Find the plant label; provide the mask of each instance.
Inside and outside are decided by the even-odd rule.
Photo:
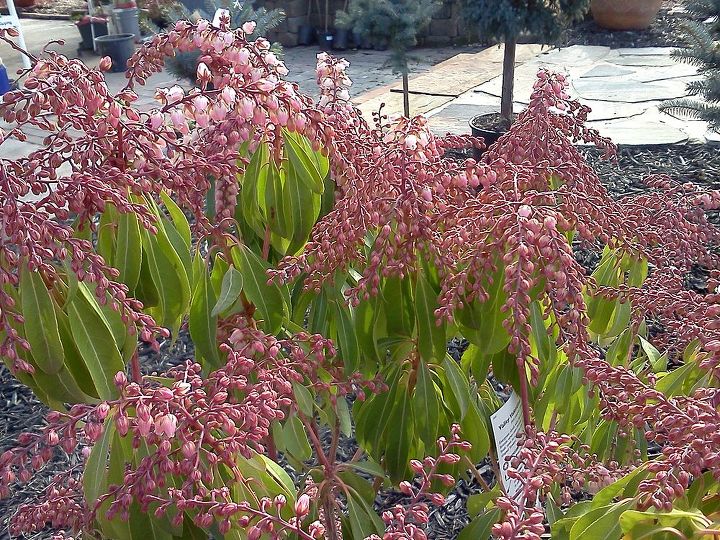
[[[507,473],[511,466],[510,461],[518,452],[519,447],[517,433],[524,433],[524,424],[521,400],[516,393],[512,392],[507,402],[498,410],[490,416],[495,443],[502,484],[509,497],[514,498],[522,491],[522,481],[510,478]],[[521,470],[525,467],[521,463],[517,470]]]

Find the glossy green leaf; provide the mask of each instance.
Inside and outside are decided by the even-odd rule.
[[[31,347],[31,353],[39,368],[44,372],[50,374],[56,373],[62,369],[64,361],[64,349],[60,338],[53,300],[42,278],[38,272],[31,272],[24,264],[20,273],[20,293],[22,304],[22,313],[24,320],[24,334]]]
[[[489,371],[492,357],[491,355],[483,354],[481,348],[472,343],[471,343],[463,353],[461,359],[461,366],[466,373],[471,373],[476,381],[480,383],[486,379]]]
[[[457,310],[456,317],[466,338],[481,348],[485,354],[494,354],[504,349],[510,341],[510,337],[503,325],[506,315],[501,311],[501,307],[505,303],[507,296],[503,289],[504,279],[504,267],[500,266],[492,277],[492,283],[486,281],[484,285],[489,295],[489,299],[485,302],[472,301],[461,310]]]
[[[115,433],[115,425],[110,415],[105,421],[103,433],[93,447],[88,457],[83,470],[83,492],[85,496],[85,500],[91,505],[96,504],[100,496],[107,492],[107,476],[109,452],[112,439]]]
[[[343,302],[334,300],[331,304],[336,331],[336,342],[339,346],[339,355],[343,362],[345,373],[349,375],[358,370],[360,366],[360,351],[351,316],[349,307]]]
[[[422,358],[427,362],[438,361],[445,357],[447,340],[445,334],[445,324],[438,325],[435,315],[435,311],[438,307],[437,295],[423,274],[419,272],[416,283],[415,296],[416,325],[418,333],[418,349]]]
[[[417,417],[418,434],[425,444],[427,448],[433,448],[438,437],[438,433],[440,410],[440,400],[438,396],[438,390],[433,382],[432,375],[425,361],[421,359],[418,363],[417,370],[417,378],[412,401],[412,405]]]
[[[191,233],[190,226],[186,217],[182,211],[171,197],[164,190],[159,194],[170,215],[174,227],[177,231],[189,250],[191,245]]]
[[[142,240],[140,230],[140,225],[137,217],[131,213],[125,213],[118,216],[118,229],[117,236],[116,251],[113,266],[119,270],[120,274],[117,280],[127,285],[130,291],[134,291],[140,277],[142,261]]]
[[[465,375],[454,360],[450,356],[446,355],[442,362],[443,373],[450,387],[444,391],[450,391],[450,396],[446,395],[446,399],[451,397],[457,404],[459,409],[458,411],[460,418],[464,417],[470,402],[470,389],[468,381]]]
[[[321,196],[307,187],[307,183],[302,180],[302,176],[306,172],[297,170],[296,165],[293,161],[285,162],[286,176],[282,194],[284,203],[282,209],[288,222],[287,228],[293,232],[290,236],[291,242],[287,250],[287,254],[295,254],[304,246],[319,215],[321,208]]]
[[[159,324],[176,332],[182,318],[189,306],[191,299],[191,295],[189,279],[185,266],[167,237],[159,227],[157,235],[153,235],[146,231],[142,231],[144,251],[154,286],[158,292],[160,308]]]
[[[317,194],[322,194],[324,189],[323,180],[325,175],[319,168],[318,160],[313,154],[312,150],[302,136],[297,134],[285,131],[284,136],[285,144],[284,148],[288,158],[295,170],[299,179],[310,189]]]
[[[466,413],[460,423],[462,430],[463,438],[472,444],[472,448],[469,452],[469,456],[473,462],[478,463],[486,457],[490,448],[490,436],[488,430],[488,426],[483,419],[480,409],[476,402],[476,398],[473,398],[470,402]]]
[[[114,377],[118,371],[124,371],[124,365],[111,330],[107,323],[83,294],[77,294],[68,306],[68,314],[72,335],[79,351],[91,376],[100,398],[105,399],[111,399],[117,396],[117,390],[114,385]]]
[[[293,390],[299,409],[306,417],[311,418],[314,413],[315,401],[310,391],[302,384],[297,382],[292,383]]]
[[[384,311],[386,316],[387,332],[389,336],[412,336],[415,325],[415,308],[412,299],[412,292],[410,289],[410,282],[408,278],[402,280],[397,277],[391,277],[386,279],[382,289],[382,296]]]
[[[618,540],[622,537],[622,533],[619,521],[621,514],[633,505],[633,500],[625,500],[614,504],[597,508],[589,512],[578,519],[570,529],[570,540]]]
[[[214,291],[203,258],[197,253],[194,272],[197,276],[197,281],[191,301],[188,324],[189,332],[199,356],[205,361],[207,370],[220,368],[221,364],[217,341],[217,317],[214,311],[211,311],[212,306],[217,306]]]
[[[459,534],[457,540],[487,540],[490,536],[491,530],[493,525],[498,522],[501,516],[501,511],[497,508],[493,508],[475,517]]]
[[[354,462],[350,462],[346,463],[346,465],[355,469],[362,472],[372,475],[379,478],[385,478],[385,472],[383,468],[378,464],[370,460],[366,461]]]
[[[211,315],[215,317],[228,310],[238,299],[242,290],[243,284],[243,277],[241,273],[236,270],[234,266],[230,266],[223,277],[219,296],[217,301],[212,309]]]
[[[349,407],[347,400],[343,398],[339,398],[336,405],[337,411],[337,415],[339,420],[341,433],[347,437],[350,437],[352,434],[352,422],[351,415]]]
[[[284,426],[283,432],[286,450],[299,460],[302,461],[308,460],[312,455],[312,451],[302,421],[294,414],[289,416]]]
[[[77,347],[70,326],[69,317],[56,305],[56,314],[60,337],[63,344],[65,359],[65,367],[84,394],[95,398],[99,397],[90,373]]]
[[[408,394],[407,381],[400,383],[388,422],[389,426],[385,451],[385,465],[392,480],[397,483],[406,476],[412,447],[412,441],[414,437],[413,428],[415,421],[412,402]]]
[[[235,264],[243,276],[243,289],[247,297],[256,307],[257,311],[264,321],[267,331],[272,334],[278,333],[284,321],[289,319],[289,307],[290,303],[289,292],[286,286],[279,286],[274,284],[268,285],[268,279],[266,271],[270,266],[245,246],[236,246],[231,253]]]
[[[118,213],[112,205],[108,204],[100,218],[97,228],[97,238],[96,249],[98,254],[102,256],[106,263],[110,266],[114,266],[115,262],[116,244],[116,234]]]

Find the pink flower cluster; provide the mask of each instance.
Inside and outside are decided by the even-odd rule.
[[[451,429],[451,437],[449,441],[442,436],[437,442],[439,455],[435,458],[427,456],[422,460],[412,460],[410,464],[412,470],[417,476],[417,481],[413,483],[406,481],[401,482],[399,486],[400,492],[410,498],[409,503],[402,505],[397,505],[381,514],[386,526],[386,531],[381,540],[426,540],[428,537],[424,529],[429,521],[430,504],[441,508],[445,503],[445,498],[441,493],[431,492],[431,483],[439,481],[448,488],[454,485],[455,479],[452,475],[439,473],[438,469],[443,464],[457,464],[462,459],[458,452],[468,452],[471,448],[471,444],[461,438],[459,425],[453,425]],[[367,540],[380,540],[377,535],[372,535]]]
[[[174,379],[169,386],[130,382],[122,372],[114,379],[120,391],[120,399],[96,405],[76,405],[67,413],[52,412],[48,418],[49,426],[40,434],[24,434],[15,450],[6,452],[0,459],[0,476],[4,481],[2,494],[7,495],[9,486],[16,481],[26,482],[52,455],[53,446],[59,446],[71,453],[79,443],[92,446],[112,427],[122,439],[129,438],[133,449],[142,447],[148,450],[135,458],[127,456],[128,464],[121,484],[113,485],[96,501],[83,501],[80,484],[73,478],[55,482],[49,487],[44,502],[20,508],[12,523],[14,534],[42,529],[49,522],[55,527],[79,530],[92,524],[95,514],[107,500],[107,517],[129,518],[132,503],[137,503],[143,512],[153,512],[157,518],[167,515],[178,526],[187,512],[199,527],[205,528],[215,522],[223,533],[235,526],[244,527],[253,538],[274,530],[298,532],[303,539],[322,537],[322,526],[316,522],[306,529],[302,522],[307,515],[307,496],[299,496],[293,519],[285,520],[278,514],[285,504],[284,499],[260,499],[257,505],[232,499],[230,484],[240,482],[252,493],[254,480],[239,470],[239,461],[264,452],[272,421],[281,419],[297,405],[292,383],[304,384],[306,376],[317,392],[338,397],[364,387],[372,392],[382,387],[375,381],[366,382],[357,374],[346,381],[333,357],[335,353],[332,343],[318,335],[300,335],[291,340],[279,340],[251,328],[237,328],[223,348],[227,355],[227,365],[203,378],[200,365],[189,362],[171,374]]]

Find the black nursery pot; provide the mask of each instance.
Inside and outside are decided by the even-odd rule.
[[[308,24],[304,24],[299,27],[298,32],[298,45],[302,45],[304,46],[311,45],[314,41],[315,34],[315,30],[313,26]]]
[[[509,128],[502,119],[500,113],[491,113],[489,114],[479,115],[472,118],[469,123],[471,130],[472,136],[484,138],[486,148],[495,143],[501,136],[507,132]],[[478,160],[484,151],[475,149],[474,156]]]
[[[349,47],[350,35],[350,31],[346,29],[336,29],[333,40],[333,48],[337,50],[345,50]]]
[[[104,22],[92,22],[90,23],[77,25],[82,41],[81,47],[85,50],[93,50],[93,31],[92,27],[94,27],[95,38],[108,35],[108,25]]]
[[[334,40],[334,36],[332,32],[328,31],[329,32],[318,32],[318,42],[320,46],[320,49],[324,51],[328,51],[332,49]]]
[[[373,47],[372,41],[369,37],[365,36],[355,33],[354,36],[354,41],[357,47],[361,49],[372,49]]]

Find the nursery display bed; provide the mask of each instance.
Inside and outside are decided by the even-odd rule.
[[[617,163],[602,160],[598,150],[590,147],[581,149],[588,160],[595,168],[613,196],[621,197],[647,190],[642,179],[651,174],[667,174],[679,181],[696,183],[707,187],[720,188],[720,154],[717,147],[706,145],[674,145],[650,147],[626,147],[620,149]],[[19,434],[42,426],[46,409],[25,386],[16,381],[4,366],[0,365],[0,453],[12,446]],[[439,540],[455,539],[468,520],[465,508],[465,499],[478,489],[474,482],[470,484],[460,481],[443,507],[432,512],[429,537]],[[58,450],[54,461],[21,490],[15,491],[11,497],[0,501],[0,540],[8,540],[7,523],[17,506],[30,501],[42,491],[44,485],[56,472],[67,468],[67,462],[76,463],[78,456],[67,456]],[[172,366],[193,357],[193,346],[186,333],[182,333],[174,343],[163,343],[158,354],[146,349],[141,355],[145,373],[162,373]],[[378,507],[384,509],[402,501],[402,496],[395,492],[381,492],[377,500]],[[339,450],[339,458],[352,456],[355,450],[354,439],[344,439]],[[458,357],[463,348],[463,343],[453,343],[450,347],[451,355]],[[593,263],[591,254],[581,253],[582,261],[588,267]],[[481,466],[480,471],[489,481],[493,476],[488,466]],[[32,536],[37,539],[51,537],[48,532]]]

